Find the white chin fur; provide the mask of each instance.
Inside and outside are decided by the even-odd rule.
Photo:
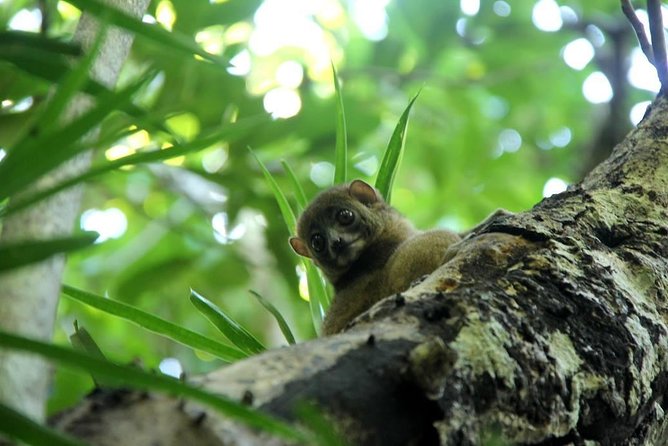
[[[345,252],[340,254],[337,258],[337,263],[336,261],[338,267],[344,267],[348,266],[357,258],[364,248],[365,242],[361,239],[357,239],[350,244],[346,249]]]

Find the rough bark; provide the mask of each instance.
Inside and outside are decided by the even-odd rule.
[[[0,275],[0,325],[4,330],[43,340],[49,340],[52,335],[65,260],[64,256],[54,256],[48,260],[5,273]],[[12,242],[47,239],[65,236],[71,233],[75,219],[78,214],[81,198],[81,188],[74,188],[3,220],[1,242]],[[44,405],[48,392],[50,372],[46,362],[36,357],[0,351],[0,400],[27,415],[39,420],[44,418]],[[132,35],[112,27],[91,70],[91,76],[110,88],[114,86],[121,68],[127,57],[132,41]],[[90,154],[85,154],[65,164],[41,179],[35,187],[39,190],[64,179],[84,172],[90,166]],[[84,13],[79,23],[74,39],[87,49],[92,44],[99,30],[96,20]],[[140,16],[148,5],[149,0],[109,0],[109,3],[136,16]],[[91,106],[89,98],[79,96],[68,108],[63,118],[65,122],[82,113]]]
[[[295,403],[306,400],[319,404],[353,444],[386,445],[430,444],[478,445],[489,431],[498,431],[511,443],[542,445],[579,444],[597,445],[668,445],[668,419],[664,414],[668,375],[668,100],[659,98],[641,124],[614,151],[610,158],[569,191],[546,199],[525,213],[495,217],[460,243],[449,261],[422,283],[404,293],[383,300],[359,318],[343,334],[268,352],[232,365],[198,379],[201,385],[293,421]],[[81,408],[60,421],[59,426],[95,444],[106,444],[109,433],[118,433],[107,414],[118,410],[98,403],[96,412]],[[279,440],[211,414],[190,427],[215,433],[219,444],[282,444]],[[128,420],[140,415],[132,404],[122,407]],[[154,437],[171,444],[161,433]]]

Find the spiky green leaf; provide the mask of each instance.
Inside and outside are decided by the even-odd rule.
[[[46,259],[56,254],[74,251],[84,248],[94,243],[99,235],[97,232],[88,232],[70,237],[20,242],[9,244],[0,244],[0,271],[8,270]]]
[[[194,306],[228,339],[238,348],[250,355],[267,350],[265,346],[243,327],[212,302],[193,290],[191,290],[190,299]]]
[[[204,336],[186,329],[130,305],[77,289],[64,284],[61,292],[68,297],[105,312],[111,315],[122,318],[150,331],[166,337],[191,348],[206,352],[226,362],[231,362],[246,357],[244,353],[232,347],[223,344]]]
[[[394,130],[384,154],[376,180],[375,186],[380,192],[387,202],[390,203],[393,184],[396,173],[398,170],[403,154],[405,145],[406,135],[410,111],[420,92],[418,92],[410,101],[408,105],[402,114]]]

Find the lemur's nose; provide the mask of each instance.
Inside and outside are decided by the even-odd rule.
[[[339,253],[345,248],[345,244],[343,240],[339,237],[332,239],[331,246],[331,248],[334,253]]]

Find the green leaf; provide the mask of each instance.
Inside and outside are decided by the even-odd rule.
[[[12,439],[31,445],[39,446],[43,445],[56,446],[85,446],[85,444],[79,441],[65,436],[58,432],[40,424],[0,402],[0,432]]]
[[[405,144],[406,134],[410,111],[420,92],[418,92],[411,100],[401,116],[395,128],[383,157],[376,181],[375,186],[388,203],[390,204],[392,188],[395,176],[402,158]]]
[[[255,337],[239,324],[230,317],[221,309],[213,303],[193,290],[191,290],[190,299],[194,306],[228,339],[241,350],[251,355],[267,350]]]
[[[78,321],[74,320],[74,333],[69,338],[74,349],[85,353],[91,356],[99,359],[106,360],[106,358],[101,350],[88,331],[84,327],[80,327]],[[123,386],[121,382],[106,379],[95,375],[91,375],[96,387],[105,387],[110,388]]]
[[[147,373],[135,367],[125,366],[106,361],[69,349],[17,336],[0,331],[0,346],[7,348],[35,353],[55,362],[85,370],[90,373],[105,377],[112,380],[121,380],[125,385],[142,390],[155,390],[178,396],[186,397],[212,407],[224,415],[253,427],[261,429],[266,432],[303,443],[306,441],[305,434],[284,422],[227,398],[217,395],[183,383],[174,378],[159,374]],[[53,444],[46,442],[40,444]]]
[[[55,39],[45,38],[40,34],[17,31],[0,32],[0,59],[11,63],[20,70],[31,75],[52,83],[60,82],[62,78],[72,71],[69,56],[80,56],[82,52],[79,45],[65,43]],[[163,122],[139,107],[130,103],[119,106],[122,111],[135,119],[144,128],[158,130],[168,134],[172,133]],[[108,88],[86,74],[86,81],[81,88],[87,93],[95,97],[112,93]],[[91,51],[87,54],[95,56],[96,51]]]
[[[153,25],[142,22],[141,20],[105,4],[98,0],[67,0],[67,2],[79,9],[87,12],[99,18],[103,18],[108,19],[110,23],[151,41],[157,44],[166,51],[176,51],[189,56],[195,54],[205,59],[225,67],[229,65],[227,60],[219,56],[214,55],[205,51],[194,41],[185,35],[172,31],[168,31],[158,25]]]
[[[173,340],[188,347],[206,352],[226,362],[231,362],[248,356],[236,349],[174,324],[137,308],[124,303],[92,294],[63,284],[62,290],[63,294],[75,300],[131,322],[143,328]]]
[[[294,172],[290,166],[285,160],[281,160],[281,164],[289,179],[292,185],[297,204],[297,214],[300,214],[307,205],[308,201],[305,194],[303,189]]]
[[[336,69],[332,62],[332,68],[336,97],[337,114],[336,137],[335,160],[335,174],[334,183],[337,184],[345,183],[347,180],[347,139],[346,120],[343,100],[340,83]]]
[[[205,149],[221,141],[231,142],[246,135],[262,123],[267,122],[267,117],[259,116],[238,121],[227,125],[221,129],[198,138],[189,143],[179,144],[163,149],[158,149],[147,151],[142,151],[111,161],[102,163],[79,175],[60,182],[49,188],[37,192],[28,196],[22,196],[13,200],[5,207],[0,209],[0,217],[4,217],[77,184],[118,169],[124,166],[162,161],[190,153]]]
[[[105,94],[98,101],[97,105],[83,115],[62,127],[50,132],[45,132],[35,137],[28,136],[15,145],[0,163],[0,177],[4,179],[0,184],[0,200],[8,197],[32,184],[39,177],[87,148],[87,145],[76,144],[77,140],[101,122],[109,113],[128,101],[151,77],[145,76],[140,81],[135,83],[118,93]],[[48,156],[44,155],[48,147]]]
[[[78,250],[93,244],[100,234],[94,232],[85,232],[84,234],[69,237],[46,240],[21,242],[10,244],[0,244],[0,271],[8,270],[46,259],[56,254]]]
[[[322,321],[322,317],[323,309],[327,307],[329,303],[329,296],[318,272],[309,260],[304,259],[303,264],[306,271],[309,291],[309,304],[311,316],[315,331],[319,334]],[[251,149],[251,153],[255,158],[263,173],[269,185],[278,204],[285,223],[290,234],[296,234],[296,217],[286,197],[271,174],[253,151]],[[301,188],[294,174],[284,162],[283,167],[287,166],[289,175],[298,194]],[[305,203],[306,200],[302,189],[301,194],[304,197],[299,199]]]
[[[82,87],[88,79],[88,74],[99,52],[101,46],[107,33],[107,27],[104,21],[90,49],[75,69],[69,71],[59,83],[55,92],[51,97],[37,120],[39,123],[39,132],[45,132],[51,130],[56,127],[67,104],[71,102],[74,96]]]
[[[249,148],[249,150],[256,160],[263,173],[264,177],[269,185],[276,200],[285,223],[291,235],[296,233],[296,217],[286,197],[271,174],[255,153]]]
[[[78,321],[74,320],[74,333],[70,337],[70,341],[75,349],[84,352],[93,357],[101,359],[106,359],[102,351],[87,330],[83,327],[79,326]]]
[[[80,56],[82,52],[80,45],[73,43],[46,37],[42,34],[31,32],[15,30],[10,31],[4,31],[0,32],[0,48],[6,48],[6,50],[0,52],[0,57],[4,56],[5,53],[9,54],[14,53],[23,53],[27,47],[34,50],[67,56]]]
[[[258,293],[250,289],[250,292],[259,302],[265,309],[271,313],[276,320],[282,333],[289,344],[292,345],[296,343],[295,339],[291,330],[289,326],[284,318],[280,312],[273,304],[263,297]]]
[[[320,335],[323,316],[323,311],[328,307],[329,301],[329,297],[326,289],[321,277],[318,269],[314,266],[310,260],[304,259],[303,264],[306,272],[307,282],[309,293],[309,304],[311,315],[311,317],[316,333]]]

